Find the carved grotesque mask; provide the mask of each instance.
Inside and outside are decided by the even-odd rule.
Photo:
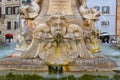
[[[65,18],[62,16],[53,16],[55,17],[51,17],[50,20],[49,25],[51,30],[51,34],[54,36],[58,35],[58,34],[62,36],[64,36],[66,34],[67,26],[68,23],[67,23]]]

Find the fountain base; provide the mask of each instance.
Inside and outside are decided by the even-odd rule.
[[[49,71],[51,73],[58,73],[58,74],[63,72],[64,71],[96,71],[94,70],[98,71],[96,70],[101,71],[110,71],[115,70],[115,69],[117,66],[115,62],[107,58],[100,58],[84,59],[78,58],[73,62],[66,66],[63,66],[59,65],[61,66],[49,65],[49,66],[46,64],[41,60],[39,58],[35,59],[26,59],[17,57],[13,57],[11,58],[6,58],[0,59],[0,70],[16,70],[31,71]]]

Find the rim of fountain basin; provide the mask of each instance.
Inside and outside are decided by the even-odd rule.
[[[87,72],[65,72],[61,74],[50,74],[47,72],[31,71],[32,72],[28,71],[21,71],[15,70],[17,71],[7,70],[3,70],[1,71],[0,69],[0,75],[6,75],[10,73],[15,74],[27,75],[25,74],[30,75],[35,75],[33,74],[40,76],[51,78],[55,78],[55,77],[59,78],[72,75],[75,77],[80,77],[86,74],[88,75],[92,75],[99,76],[97,75],[104,76],[109,76],[107,77],[111,78],[115,75],[120,75],[113,72],[106,71],[105,73],[105,71],[103,72],[104,71],[99,72],[95,71],[97,72],[93,71]]]

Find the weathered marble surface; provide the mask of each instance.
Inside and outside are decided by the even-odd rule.
[[[96,56],[98,55],[94,56],[93,55],[88,49],[87,42],[85,43],[83,42],[87,39],[93,40],[93,44],[90,41],[90,44],[94,45],[98,44],[97,43],[97,36],[100,34],[94,30],[94,23],[97,19],[98,21],[99,13],[95,9],[91,9],[87,8],[86,4],[86,0],[41,0],[34,0],[35,3],[27,8],[23,8],[23,14],[21,16],[25,14],[24,9],[25,11],[30,8],[31,9],[32,8],[34,15],[30,16],[30,11],[29,15],[25,15],[26,26],[27,30],[29,29],[31,30],[26,33],[30,33],[28,36],[24,34],[23,38],[25,38],[29,36],[31,36],[30,40],[31,40],[29,47],[26,47],[26,51],[25,49],[21,54],[16,56],[16,54],[9,56],[9,58],[4,58],[0,60],[0,68],[5,68],[21,70],[47,70],[46,66],[51,64],[60,65],[68,65],[69,71],[79,71],[85,69],[90,69],[94,70],[95,69],[99,69],[112,68],[117,66],[113,61],[104,57]],[[87,38],[85,38],[87,34],[85,30],[92,34]],[[33,8],[32,7],[36,6],[34,5],[37,4],[37,10]],[[90,31],[86,29],[91,29]],[[39,5],[39,1],[41,2]]]
[[[64,71],[110,71],[118,69],[120,67],[116,68],[117,66],[113,61],[107,58],[99,58],[89,59],[85,59],[77,58],[76,60],[68,65],[67,64],[67,68],[68,69],[64,68]],[[6,58],[0,59],[0,70],[15,70],[30,71],[48,71],[48,69],[47,64],[46,64],[41,60],[37,58],[38,59],[22,59],[18,57],[13,57],[11,58]]]
[[[35,21],[41,21],[38,23],[44,23],[49,17],[50,16],[52,15],[56,12],[56,13],[59,13],[60,12],[61,13],[66,16],[66,18],[70,20],[70,22],[74,23],[75,24],[79,24],[77,25],[82,26],[84,25],[79,22],[82,22],[83,24],[82,20],[83,22],[82,17],[79,12],[78,5],[79,7],[78,3],[80,3],[76,1],[78,0],[60,0],[58,1],[59,0],[43,0],[42,5],[40,6],[45,6],[41,8],[41,11],[37,18],[36,17]],[[63,10],[57,10],[55,8],[55,12],[53,10],[53,12],[50,12],[50,14],[48,14],[50,8],[49,7],[49,6],[53,8],[56,7],[56,4],[60,1],[64,1],[68,2],[68,3],[64,3],[68,5],[62,6],[65,8],[64,11],[62,7],[60,8]],[[49,5],[49,1],[50,3],[55,4],[53,5]],[[67,12],[63,12],[66,10],[67,10]],[[57,1],[56,2],[53,2],[53,1]],[[59,4],[58,7],[57,8],[59,8]],[[70,3],[71,4],[67,4],[69,3]],[[52,1],[51,3],[50,1]],[[61,6],[61,3],[60,4]],[[57,12],[56,11],[59,11]]]
[[[23,70],[28,71],[26,70],[31,71],[46,71],[47,69],[47,65],[46,67],[45,63],[38,59],[24,59],[13,57],[15,58],[11,57],[13,58],[5,58],[0,60],[0,70]]]

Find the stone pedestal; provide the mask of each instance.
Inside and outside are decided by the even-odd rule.
[[[65,66],[59,65],[60,66],[56,65],[49,65],[45,64],[42,60],[38,59],[26,59],[14,57],[15,58],[4,58],[0,60],[0,70],[14,70],[29,71],[48,71],[50,73],[55,74],[59,74],[63,72],[64,71],[69,71],[67,72],[72,71],[108,71],[117,70],[115,69],[117,66],[114,61],[111,60],[107,58],[102,58],[86,59],[82,59],[78,58],[73,62],[68,65]]]
[[[43,0],[41,11],[37,18],[35,20],[37,23],[39,20],[39,23],[45,23],[43,22],[47,21],[48,17],[49,17],[54,14],[57,13],[57,14],[61,14],[65,15],[65,17],[69,19],[69,21],[82,27],[84,25],[80,23],[83,23],[82,18],[79,12],[79,9],[77,8],[79,8],[77,4],[77,0]]]

